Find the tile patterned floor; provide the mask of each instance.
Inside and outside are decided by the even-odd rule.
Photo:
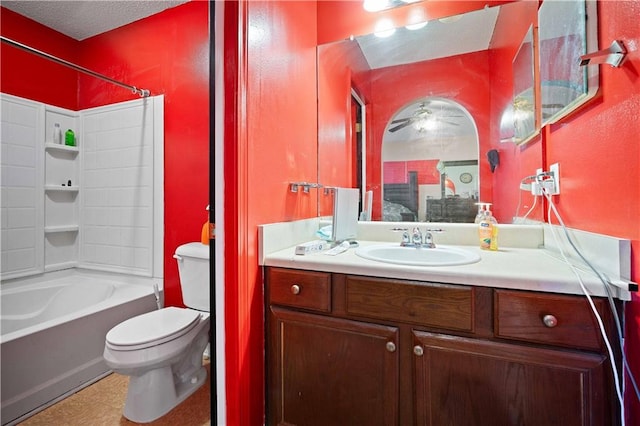
[[[31,417],[20,423],[19,426],[100,426],[133,425],[139,424],[126,419],[122,414],[129,377],[113,373],[86,388]],[[206,363],[208,378],[204,385],[177,407],[161,418],[145,425],[156,426],[201,426],[210,425],[211,404],[210,393],[210,364]]]

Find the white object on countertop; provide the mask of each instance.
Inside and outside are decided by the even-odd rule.
[[[315,240],[311,241],[297,245],[295,249],[295,255],[305,255],[320,252],[328,248],[328,242],[323,240]]]

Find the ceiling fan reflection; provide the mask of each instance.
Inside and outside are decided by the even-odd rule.
[[[411,117],[402,118],[396,119],[391,121],[391,125],[396,125],[388,129],[392,133],[412,125],[419,132],[425,132],[438,129],[443,124],[459,126],[459,124],[445,119],[450,118],[461,118],[464,116],[458,115],[443,115],[447,113],[434,113],[431,109],[427,108],[425,103],[421,103]]]

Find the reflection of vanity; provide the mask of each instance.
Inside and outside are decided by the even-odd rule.
[[[434,199],[428,198],[426,201],[426,222],[432,222],[470,223],[474,222],[477,211],[476,200],[471,198],[450,197],[439,199]]]

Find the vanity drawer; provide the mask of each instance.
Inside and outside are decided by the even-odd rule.
[[[276,268],[267,268],[267,278],[269,286],[269,303],[273,304],[297,307],[325,312],[330,312],[331,308],[331,274],[325,272],[305,271]]]
[[[353,276],[347,276],[345,284],[346,300],[345,308],[348,314],[364,317],[403,322],[417,325],[470,332],[474,331],[473,312],[474,290],[468,286],[431,283],[413,283],[400,281]]]
[[[601,335],[597,322],[586,298],[578,296],[550,294],[503,290],[495,290],[495,336],[503,338],[553,345],[594,350],[600,350],[602,343]],[[593,299],[594,303],[601,315],[604,310],[604,299]]]

